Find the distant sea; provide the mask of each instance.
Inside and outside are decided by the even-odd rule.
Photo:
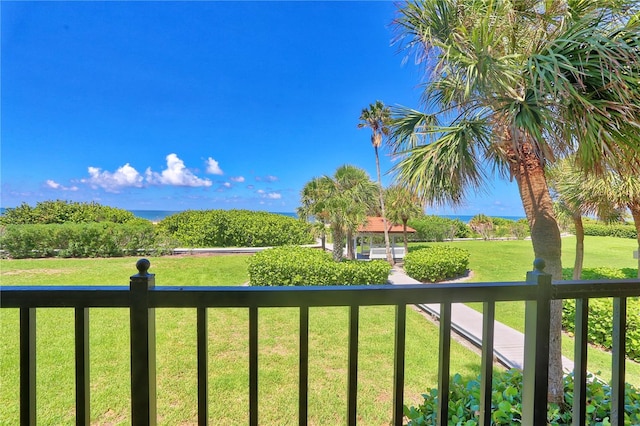
[[[160,221],[168,216],[179,213],[181,211],[153,210],[129,210],[137,217],[149,220],[153,222],[156,222]],[[465,223],[469,222],[474,215],[440,215],[438,216],[454,219],[458,219]],[[273,213],[291,217],[297,218],[297,214],[294,212],[271,212]],[[517,220],[524,218],[517,216],[494,216],[517,221]],[[4,214],[5,208],[0,208],[0,214]]]

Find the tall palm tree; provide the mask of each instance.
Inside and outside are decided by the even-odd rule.
[[[375,156],[380,208],[383,222],[386,253],[386,257],[388,262],[393,266],[394,260],[391,251],[385,208],[383,191],[381,179],[379,156],[379,149],[382,143],[383,137],[388,135],[391,116],[390,108],[384,105],[382,101],[377,100],[374,104],[370,104],[368,108],[363,109],[360,116],[360,122],[357,128],[369,127],[371,130],[371,142],[374,149]]]
[[[395,224],[403,224],[403,237],[405,253],[408,253],[407,222],[414,218],[420,217],[424,212],[423,206],[418,197],[405,187],[399,185],[395,185],[386,189],[384,193],[385,203],[387,210],[387,216],[390,221]]]
[[[608,167],[618,170],[625,161],[637,173],[640,168],[640,139],[638,130],[640,111],[640,23],[637,0],[532,0],[528,1],[418,0],[401,5],[395,23],[398,43],[410,53],[430,72],[422,95],[429,112],[406,108],[394,110],[395,123],[391,133],[392,150],[403,158],[395,166],[396,176],[424,199],[433,203],[460,203],[469,191],[484,187],[487,167],[516,181],[530,228],[535,256],[543,259],[554,279],[561,279],[561,240],[545,175],[546,165],[569,153],[575,153],[576,162],[587,172],[600,172]],[[561,303],[555,300],[552,304],[550,349],[549,400],[560,403],[563,397],[561,359]]]

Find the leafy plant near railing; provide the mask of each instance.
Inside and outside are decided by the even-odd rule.
[[[434,282],[452,278],[464,274],[467,270],[469,262],[469,252],[461,248],[443,245],[438,245],[412,251],[405,256],[404,261],[404,271],[411,277],[422,282]]]
[[[190,247],[254,247],[279,246],[293,244],[307,244],[313,242],[313,237],[310,231],[309,225],[294,218],[272,213],[243,210],[202,210],[198,211],[187,211],[172,215],[164,219],[157,225],[159,230],[176,239],[183,245]]]
[[[611,298],[589,299],[589,308],[587,332],[587,339],[591,343],[608,349],[612,349],[613,321],[613,302]],[[626,354],[630,359],[640,362],[640,298],[627,298],[627,305],[626,345],[625,346]],[[583,269],[582,278],[587,280],[592,279],[613,279],[636,278],[636,270],[622,270],[603,267],[598,268]],[[575,332],[575,299],[563,300],[563,327],[566,331]],[[563,271],[563,279],[571,279],[571,270]]]
[[[119,224],[107,222],[97,223],[75,223],[40,225],[8,225],[0,230],[0,249],[4,250],[4,255],[13,258],[34,258],[58,256],[63,257],[113,257],[127,255],[148,254],[152,253],[157,255],[169,253],[175,246],[166,236],[157,234],[152,224],[148,221],[140,219],[124,224]]]
[[[383,284],[387,282],[390,270],[390,266],[387,262],[379,260],[367,262],[345,260],[341,262],[334,262],[330,254],[321,250],[294,246],[285,246],[266,250],[257,253],[249,259],[248,272],[251,285],[264,286],[334,285]]]
[[[522,412],[522,374],[519,370],[513,369],[493,376],[491,417],[494,424],[501,425],[521,424]],[[457,373],[452,379],[450,385],[448,424],[469,426],[479,424],[480,396],[480,378],[465,383]],[[609,425],[611,406],[610,398],[611,394],[610,386],[591,379],[587,382],[587,425]],[[424,403],[417,407],[405,407],[405,415],[408,419],[408,426],[436,425],[438,402],[438,389],[428,389],[424,395]],[[564,378],[565,407],[560,407],[556,404],[548,404],[548,425],[557,426],[571,424],[572,418],[571,408],[573,403],[573,376],[569,375]],[[640,391],[627,383],[625,395],[625,424],[640,425]]]

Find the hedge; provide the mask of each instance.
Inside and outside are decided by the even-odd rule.
[[[433,282],[440,281],[456,277],[464,274],[467,270],[469,262],[469,252],[463,248],[442,245],[425,248],[409,252],[404,259],[404,271],[411,277],[422,282]]]
[[[122,209],[106,206],[94,202],[88,203],[57,200],[38,202],[33,208],[25,202],[14,208],[7,208],[4,213],[0,217],[0,224],[8,225],[11,224],[52,224],[75,223],[106,222],[123,223],[127,223],[139,220],[132,212]]]
[[[455,238],[465,238],[470,236],[471,230],[465,223],[458,219],[453,219],[432,215],[426,215],[421,218],[410,220],[407,225],[416,230],[416,234],[410,238],[415,241],[436,241],[440,242],[446,240],[451,240]]]
[[[391,267],[387,262],[380,260],[367,262],[345,260],[341,262],[334,262],[330,253],[317,249],[294,246],[284,246],[265,250],[256,254],[249,259],[248,272],[251,286],[290,286],[313,285],[349,285],[386,284]]]
[[[597,223],[590,223],[584,223],[584,234],[588,236],[606,236],[635,239],[637,238],[637,232],[634,225],[630,224],[617,224],[609,225]]]
[[[136,254],[163,254],[170,253],[175,246],[171,241],[164,236],[157,235],[153,226],[149,221],[140,220],[125,224],[118,224],[109,222],[77,224],[72,223],[43,225],[10,225],[0,228],[0,249],[4,250],[4,255],[13,258],[36,258],[57,256],[62,257],[113,257]]]
[[[243,210],[191,210],[172,215],[157,223],[158,230],[175,239],[182,245],[189,247],[258,247],[309,244],[314,241],[308,224],[294,218],[272,213]]]

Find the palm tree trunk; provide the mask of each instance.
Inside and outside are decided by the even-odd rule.
[[[341,226],[332,225],[333,249],[332,253],[334,261],[340,261],[343,259],[344,245],[344,234]]]
[[[576,213],[572,216],[574,223],[576,231],[576,251],[574,265],[573,276],[572,276],[574,280],[580,280],[583,266],[584,250],[584,228],[581,213]]]
[[[347,259],[353,260],[355,259],[354,252],[353,241],[353,237],[352,233],[349,229],[346,234],[347,255]]]
[[[535,258],[545,259],[546,267],[546,272],[551,274],[553,280],[560,280],[562,276],[561,249],[561,239],[558,225],[553,210],[553,204],[546,181],[544,167],[534,152],[530,143],[522,143],[518,154],[511,150],[511,171],[517,182],[524,209],[530,226]],[[562,300],[552,300],[551,304],[549,354],[549,380],[548,401],[563,404],[564,396],[561,346],[562,314]]]
[[[375,156],[376,162],[376,167],[378,184],[381,213],[383,221],[384,232],[386,253],[386,258],[390,265],[394,266],[394,260],[391,253],[390,243],[388,231],[387,222],[384,203],[384,198],[381,180],[380,167],[378,149],[376,145],[374,145]]]
[[[637,234],[638,252],[638,271],[637,275],[640,279],[640,203],[629,203],[628,206],[631,212],[636,230]]]
[[[407,219],[403,219],[403,239],[405,252],[405,256],[408,252],[408,245],[407,228],[407,224],[408,220]]]

